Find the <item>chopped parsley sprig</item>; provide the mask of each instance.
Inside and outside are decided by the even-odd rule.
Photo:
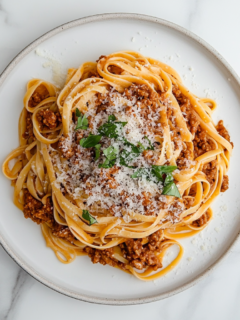
[[[99,164],[99,168],[109,168],[113,167],[116,162],[117,156],[119,152],[119,149],[117,145],[115,146],[110,146],[107,148],[103,150],[103,152],[106,157],[105,161],[101,164]]]
[[[80,145],[85,148],[96,147],[94,146],[98,145],[102,137],[101,135],[94,135],[90,134],[88,137],[84,138],[83,137],[80,141]]]
[[[98,131],[100,135],[110,138],[118,139],[119,137],[119,130],[120,130],[128,123],[126,122],[115,122],[116,118],[113,114],[108,117],[108,121],[98,128]]]
[[[77,108],[75,113],[77,118],[77,125],[75,129],[75,131],[79,129],[86,130],[87,130],[88,126],[88,118],[87,120],[85,113],[83,116],[82,114],[78,108]]]

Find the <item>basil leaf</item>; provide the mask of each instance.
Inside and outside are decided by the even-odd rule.
[[[181,196],[177,187],[175,183],[173,182],[172,182],[168,184],[163,188],[162,194],[165,195],[174,196],[178,198],[181,198]]]
[[[100,135],[90,135],[86,138],[82,138],[80,141],[80,145],[85,148],[88,148],[93,147],[97,145],[101,139],[102,136]]]
[[[144,139],[148,139],[147,140],[149,144],[149,147],[147,147],[147,150],[154,150],[154,147],[151,142],[147,136],[144,136]]]
[[[167,173],[166,177],[164,181],[164,184],[165,186],[170,183],[174,181],[174,179],[172,173]]]
[[[105,169],[109,168],[112,168],[114,165],[116,161],[116,159],[111,160],[107,159],[105,159],[105,160],[101,165],[100,163],[98,167],[101,168],[107,168]]]
[[[81,117],[82,115],[79,109],[77,107],[75,113],[77,117]]]
[[[98,223],[98,221],[90,214],[88,210],[83,210],[82,216],[83,218],[84,219],[88,221],[90,226],[93,224]]]
[[[95,144],[95,160],[99,159],[100,155],[100,152],[101,144],[97,144],[96,146]]]
[[[116,157],[119,152],[119,150],[117,146],[110,146],[103,151],[103,152],[107,159],[110,160],[116,159]]]
[[[116,120],[116,119],[115,115],[111,115],[109,116],[108,117],[108,122],[112,122]]]
[[[159,166],[156,166],[152,165],[152,172],[151,172],[153,176],[155,176],[158,182],[161,182],[159,181],[163,182],[163,179],[161,171],[159,168]]]
[[[152,167],[159,171],[160,172],[162,173],[160,174],[166,173],[164,174],[171,173],[178,168],[176,167],[178,166],[166,166],[168,165],[161,166],[153,165]]]

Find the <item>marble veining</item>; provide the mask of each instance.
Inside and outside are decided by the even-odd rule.
[[[75,318],[77,314],[82,318],[86,317],[90,319],[97,317],[101,319],[129,319],[135,318],[139,320],[152,319],[174,320],[179,319],[203,320],[214,319],[223,320],[227,319],[236,320],[240,319],[239,299],[240,295],[240,243],[239,241],[222,263],[206,278],[195,286],[173,297],[152,304],[126,307],[110,307],[85,303],[66,297],[47,288],[32,278],[15,263],[0,246],[0,320],[57,319]],[[240,48],[238,38],[231,38],[240,27],[240,21],[235,13],[240,11],[240,3],[236,1],[221,1],[221,6],[217,0],[205,1],[201,0],[168,0],[149,0],[145,2],[121,0],[121,3],[108,0],[103,1],[93,0],[69,0],[57,1],[37,0],[33,1],[23,0],[0,0],[0,73],[17,53],[35,38],[53,27],[77,18],[98,13],[113,12],[136,12],[155,16],[172,21],[196,33],[208,41],[212,39],[220,53],[224,52],[230,63],[240,72],[239,52]],[[223,22],[221,17],[225,16],[229,19]],[[228,41],[227,47],[224,40]],[[213,10],[214,14],[210,15]]]
[[[14,286],[12,289],[11,293],[11,297],[9,306],[6,311],[3,318],[5,320],[10,319],[11,317],[14,313],[16,304],[18,304],[21,297],[23,293],[26,289],[27,288],[29,283],[33,281],[32,280],[24,270],[20,268],[18,268],[18,271],[16,279],[14,282]]]

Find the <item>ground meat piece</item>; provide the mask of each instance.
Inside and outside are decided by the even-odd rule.
[[[184,205],[186,209],[188,209],[192,206],[194,202],[194,198],[190,197],[184,197],[183,200]]]
[[[44,85],[40,85],[34,92],[29,100],[28,105],[32,108],[36,106],[42,101],[48,97],[49,97],[49,93],[45,86]]]
[[[132,84],[130,87],[126,88],[125,89],[123,95],[127,97],[127,99],[132,100],[135,98],[143,104],[143,105],[151,107],[156,107],[159,105],[160,95],[156,92],[150,88],[146,85],[145,84],[141,85],[137,84]]]
[[[186,143],[183,144],[183,148],[177,160],[177,165],[179,170],[189,169],[189,161],[185,161],[188,160],[192,160],[193,158],[192,149],[191,151],[190,144],[186,142]]]
[[[143,154],[143,156],[145,159],[149,164],[153,164],[155,160],[154,157],[154,152],[151,150],[144,150],[142,154]]]
[[[137,269],[141,270],[147,266],[151,266],[155,270],[162,267],[162,265],[159,260],[155,254],[155,252],[160,252],[161,248],[161,244],[163,236],[161,231],[158,231],[153,234],[149,236],[147,245],[142,245],[142,239],[130,239],[123,243],[119,245],[122,251],[124,257],[129,261],[130,265]],[[104,265],[108,264],[113,267],[117,266],[123,269],[126,269],[126,265],[124,263],[120,262],[114,258],[114,248],[111,248],[102,250],[96,249],[89,247],[85,247],[84,250],[88,255],[93,263],[100,263]]]
[[[52,234],[57,237],[68,241],[71,242],[72,242],[76,239],[75,238],[68,227],[60,225],[57,223],[55,221],[52,227]]]
[[[77,144],[79,144],[81,139],[84,137],[84,130],[77,130],[75,137],[75,140]]]
[[[200,227],[204,225],[209,221],[210,217],[209,213],[208,212],[207,210],[201,217],[193,222],[192,225],[196,227]]]
[[[207,133],[199,126],[196,133],[195,137],[193,141],[194,147],[194,158],[196,158],[205,153],[214,149],[215,148],[214,144],[208,137]]]
[[[30,218],[35,222],[38,224],[45,222],[52,223],[53,221],[53,208],[52,201],[50,197],[47,198],[46,205],[43,205],[40,201],[35,199],[29,192],[26,188],[24,191],[24,206],[23,211],[25,219],[26,218]]]
[[[46,110],[40,110],[37,114],[37,119],[39,123],[41,130],[45,127],[43,126],[45,126],[50,129],[54,129],[59,126],[59,125],[62,121],[59,112],[54,112],[48,109],[44,109]]]
[[[58,143],[58,147],[62,153],[63,157],[68,158],[66,159],[71,159],[69,158],[73,157],[74,153],[74,148],[73,148],[70,146],[68,146],[68,143],[66,143],[67,138],[66,138],[62,136],[59,140]]]
[[[86,252],[91,259],[91,260],[94,264],[99,263],[103,264],[104,265],[109,264],[109,265],[114,267],[119,264],[118,263],[118,262],[113,256],[114,251],[113,248],[106,249],[102,250],[95,249],[90,247],[86,247],[84,248],[84,252]]]
[[[104,55],[102,55],[98,58],[99,59],[95,61],[98,62],[102,59],[108,57]]]
[[[197,130],[200,123],[197,118],[191,105],[190,99],[189,99],[182,94],[177,85],[173,85],[173,87],[172,91],[178,102],[180,106],[180,108],[187,123],[188,128],[192,134],[196,134],[195,133]]]
[[[217,160],[214,160],[210,162],[203,165],[203,169],[202,170],[205,174],[207,179],[211,186],[214,184],[216,178],[217,170],[217,166],[216,168],[217,162]]]
[[[23,211],[25,218],[29,218],[33,221],[39,224],[46,222],[48,223],[48,224],[51,228],[53,235],[59,238],[61,238],[71,242],[75,239],[71,232],[69,228],[58,224],[54,219],[53,212],[53,208],[52,199],[49,197],[47,198],[46,205],[43,205],[41,201],[37,200],[31,195],[27,189],[25,189],[24,192],[24,207]]]
[[[229,179],[228,175],[223,175],[223,179],[221,187],[221,192],[225,192],[229,187]]]
[[[180,221],[179,216],[183,211],[185,208],[184,201],[181,199],[177,199],[179,200],[175,200],[170,206],[168,212],[168,218],[172,223],[176,223]],[[176,184],[176,181],[175,182]]]
[[[234,146],[232,142],[230,140],[230,136],[227,129],[226,129],[224,125],[223,120],[220,120],[217,125],[216,128],[219,134],[224,138],[231,143],[232,147]]]
[[[35,137],[33,133],[33,128],[32,117],[30,112],[27,112],[26,123],[26,129],[22,136],[24,137],[22,138],[29,140],[30,138],[32,142],[33,141],[35,140]]]
[[[162,265],[155,253],[160,251],[161,249],[162,235],[161,231],[158,231],[153,234],[149,236],[147,245],[142,245],[142,239],[129,239],[124,243],[120,244],[121,249],[124,257],[129,261],[130,265],[139,270],[141,270],[149,266],[151,266],[155,271],[163,266]]]

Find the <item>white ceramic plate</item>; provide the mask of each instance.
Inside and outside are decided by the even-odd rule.
[[[220,196],[214,204],[214,220],[199,236],[181,241],[185,249],[184,257],[178,267],[162,278],[154,282],[142,282],[124,272],[108,266],[93,265],[88,257],[78,257],[71,265],[64,265],[59,262],[52,251],[46,246],[39,227],[31,221],[23,218],[23,214],[12,204],[13,189],[1,173],[0,180],[0,241],[5,249],[18,264],[36,279],[55,290],[72,297],[90,302],[106,304],[135,304],[153,301],[173,295],[193,285],[209,272],[227,253],[237,237],[240,229],[240,212],[239,207],[240,173],[239,158],[240,134],[239,81],[236,75],[219,54],[202,40],[188,31],[171,23],[156,18],[133,14],[107,14],[82,19],[66,24],[51,31],[34,42],[15,58],[3,73],[0,79],[0,91],[1,111],[0,124],[1,152],[0,159],[2,163],[6,155],[18,145],[17,125],[27,81],[33,77],[46,79],[52,82],[52,70],[48,66],[51,59],[60,60],[63,72],[70,67],[77,67],[85,61],[95,61],[99,56],[122,50],[141,50],[141,53],[166,62],[175,68],[183,77],[187,86],[198,96],[210,95],[217,100],[219,106],[214,116],[215,120],[224,119],[235,145],[230,170],[230,190]],[[171,248],[165,264],[174,257],[174,248]],[[35,52],[36,47],[41,52],[49,58],[39,57]]]

